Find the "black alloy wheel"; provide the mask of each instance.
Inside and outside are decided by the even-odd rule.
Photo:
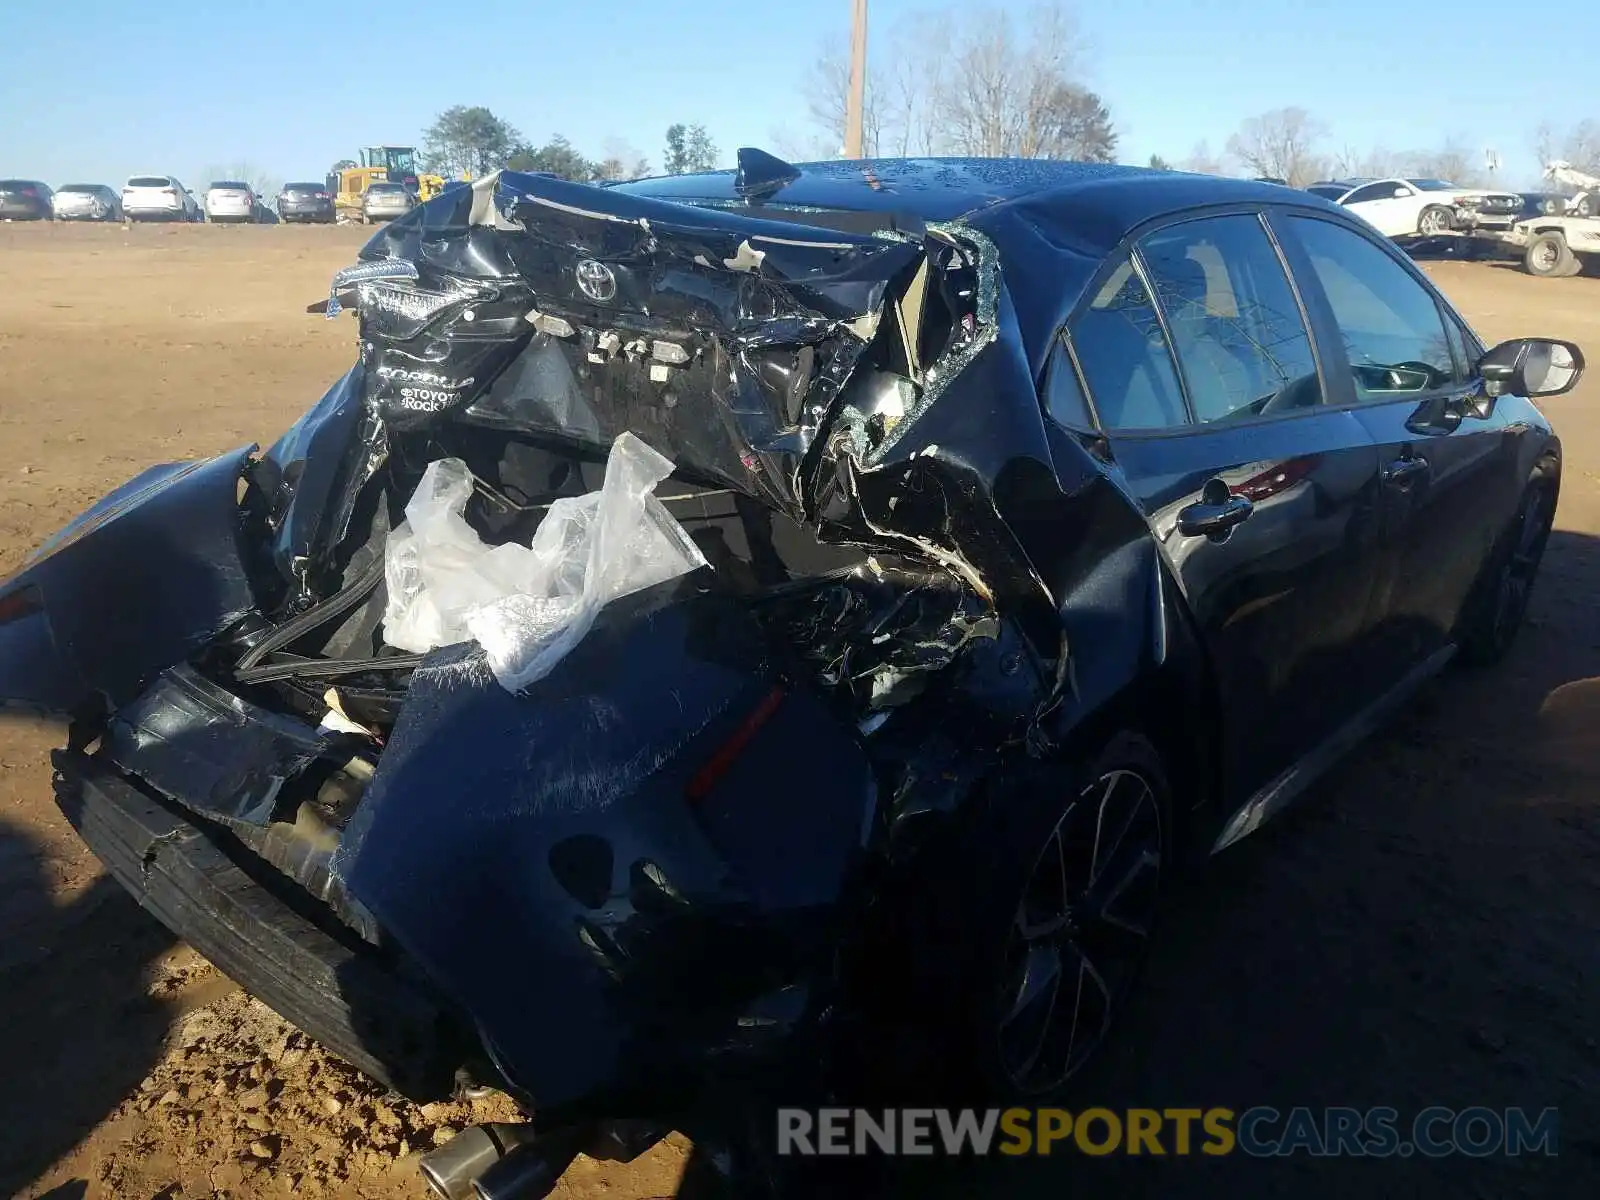
[[[1165,846],[1160,784],[1130,764],[1102,771],[1065,809],[1035,855],[1004,951],[995,1011],[997,1060],[1009,1090],[1026,1097],[1054,1092],[1082,1067],[1108,1035],[1115,1012],[1142,964],[1155,921]]]
[[[1506,654],[1526,618],[1533,588],[1553,524],[1557,492],[1556,479],[1543,465],[1533,475],[1524,492],[1518,512],[1499,547],[1483,604],[1460,638],[1462,657],[1471,664],[1492,665]]]

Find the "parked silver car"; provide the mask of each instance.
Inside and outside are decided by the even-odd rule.
[[[363,200],[363,215],[366,222],[385,221],[404,216],[416,205],[416,198],[403,184],[392,182],[376,182],[369,185]]]
[[[213,181],[203,195],[203,205],[205,220],[211,223],[231,222],[236,223],[251,223],[257,220],[257,198],[250,183],[235,181]]]
[[[175,176],[131,176],[122,190],[122,204],[126,216],[133,221],[155,220],[196,221],[201,218],[200,208],[194,197]]]
[[[59,220],[119,221],[123,218],[122,203],[117,193],[109,186],[98,184],[70,183],[55,191],[52,198],[53,215]]]

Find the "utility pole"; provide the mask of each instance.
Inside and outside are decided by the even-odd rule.
[[[852,0],[851,58],[849,84],[846,106],[844,158],[859,159],[863,157],[864,94],[866,78],[867,0]]]

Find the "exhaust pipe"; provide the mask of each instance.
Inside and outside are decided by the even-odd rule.
[[[444,1144],[421,1157],[419,1170],[433,1194],[441,1200],[474,1200],[474,1181],[490,1167],[535,1136],[531,1124],[490,1123],[468,1127]]]
[[[473,1185],[477,1200],[545,1200],[555,1188],[561,1177],[594,1132],[591,1128],[580,1127],[572,1129],[555,1131],[541,1138],[518,1145],[482,1172]]]

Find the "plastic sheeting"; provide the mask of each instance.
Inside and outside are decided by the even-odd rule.
[[[419,653],[474,638],[482,645],[496,680],[513,693],[542,678],[584,637],[603,605],[641,589],[663,583],[705,565],[704,556],[652,492],[674,469],[671,461],[631,434],[622,434],[611,447],[601,490],[553,502],[529,545],[485,545],[463,517],[473,487],[472,476],[461,459],[443,459],[430,464],[406,508],[406,521],[390,533],[384,554],[387,594],[383,640],[399,649]]]

